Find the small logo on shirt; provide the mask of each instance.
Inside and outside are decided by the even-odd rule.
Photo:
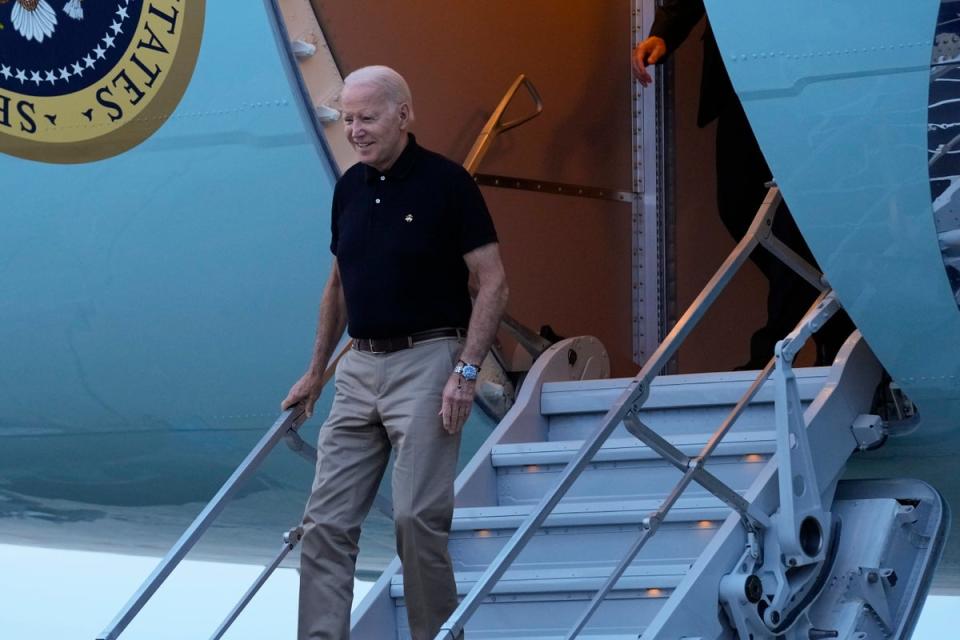
[[[414,218],[412,214],[408,214],[404,217],[404,221],[408,223],[414,222],[413,221]]]

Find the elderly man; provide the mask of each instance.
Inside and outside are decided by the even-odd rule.
[[[372,504],[392,448],[396,453],[392,485],[397,550],[403,564],[404,594],[413,639],[431,640],[457,605],[456,587],[447,545],[453,507],[453,487],[461,430],[472,408],[477,371],[493,341],[508,295],[494,227],[477,185],[460,166],[419,146],[409,129],[414,119],[411,95],[405,80],[390,68],[379,66],[360,69],[347,76],[340,99],[346,136],[360,159],[337,183],[333,196],[331,250],[335,257],[320,307],[317,333],[311,364],[281,405],[285,409],[303,401],[309,416],[321,391],[323,372],[345,325],[355,344],[337,367],[335,403],[320,433],[316,477],[304,517],[305,534],[302,542],[299,639],[348,639],[353,580],[361,523]],[[473,306],[467,288],[471,273],[480,287]]]

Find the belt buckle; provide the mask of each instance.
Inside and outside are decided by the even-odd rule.
[[[376,350],[374,347],[374,339],[367,339],[368,352],[374,355],[382,355],[390,352],[386,350]]]

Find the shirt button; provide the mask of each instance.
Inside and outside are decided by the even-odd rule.
[[[375,198],[375,203],[380,204],[381,201],[378,197],[376,200]]]
[[[386,177],[382,175],[381,174],[380,179],[381,181],[385,181]]]

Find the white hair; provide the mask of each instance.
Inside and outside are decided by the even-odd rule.
[[[397,108],[402,104],[408,104],[408,121],[413,122],[414,118],[412,96],[406,80],[397,72],[391,68],[383,65],[374,65],[360,68],[349,74],[344,80],[344,88],[351,86],[367,85],[376,87],[390,104]]]

